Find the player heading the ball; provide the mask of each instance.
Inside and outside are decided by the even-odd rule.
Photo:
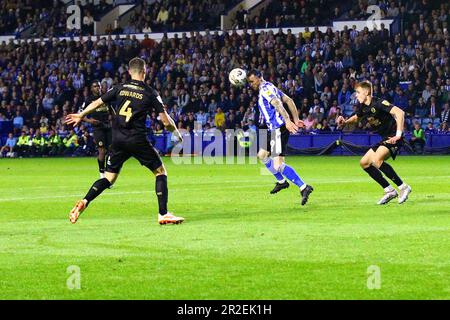
[[[300,189],[301,205],[305,205],[307,203],[309,196],[313,191],[313,187],[305,183],[299,176],[294,169],[285,163],[285,159],[289,134],[297,132],[299,128],[304,126],[303,121],[299,119],[297,108],[293,100],[271,83],[265,80],[259,70],[252,70],[247,75],[247,80],[252,89],[259,92],[258,97],[258,106],[260,111],[264,118],[265,124],[264,128],[268,129],[267,145],[261,146],[258,152],[258,158],[264,163],[266,167],[274,176],[277,180],[274,189],[269,193],[274,194],[289,187],[289,183],[284,179],[286,178],[295,184]],[[287,104],[292,116],[292,120],[284,107],[283,103]]]

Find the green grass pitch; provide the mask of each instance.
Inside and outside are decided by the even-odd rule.
[[[300,206],[298,192],[294,185],[276,195],[269,194],[274,182],[273,177],[261,174],[262,165],[174,165],[169,158],[164,158],[169,174],[169,208],[187,219],[183,225],[163,226],[157,224],[157,208],[153,175],[134,160],[127,162],[114,188],[106,191],[91,204],[75,226],[68,221],[68,213],[76,200],[83,197],[98,175],[96,159],[32,159],[0,160],[0,299],[450,299],[450,156],[401,157],[394,162],[390,161],[399,174],[413,189],[410,199],[401,206],[395,200],[386,206],[379,206],[375,204],[382,195],[382,189],[359,168],[359,157],[288,157],[288,161],[315,190],[306,206]],[[69,266],[78,266],[80,271],[80,289],[69,289],[67,283],[71,278]],[[378,267],[379,276],[375,282],[371,270]],[[379,289],[367,286],[371,283],[378,283]]]

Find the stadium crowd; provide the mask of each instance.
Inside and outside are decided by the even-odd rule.
[[[18,44],[12,41],[0,43],[0,121],[13,121],[13,130],[7,142],[3,143],[0,154],[4,156],[14,148],[19,155],[89,155],[95,151],[88,124],[74,130],[63,124],[67,113],[77,112],[89,94],[89,84],[99,79],[104,93],[112,86],[128,79],[126,63],[135,55],[143,58],[150,64],[146,82],[159,91],[168,111],[180,128],[189,131],[216,128],[220,130],[238,128],[256,128],[259,121],[257,94],[247,87],[241,88],[230,87],[227,74],[232,68],[260,69],[267,80],[271,81],[294,99],[306,127],[301,133],[327,133],[336,130],[336,117],[341,114],[350,115],[354,110],[353,83],[367,79],[374,83],[374,95],[385,98],[405,111],[407,130],[421,139],[420,129],[427,132],[448,133],[450,119],[449,100],[450,90],[449,37],[450,7],[448,3],[431,4],[424,0],[425,8],[407,11],[404,22],[407,26],[401,34],[390,34],[384,26],[374,31],[346,28],[340,32],[329,29],[323,33],[316,28],[297,34],[290,32],[257,32],[245,29],[241,36],[235,31],[225,32],[207,31],[205,35],[195,32],[185,33],[170,39],[165,36],[159,44],[146,35],[141,42],[133,35],[90,36],[85,39],[59,40],[52,37],[48,39],[23,40]],[[148,120],[149,127],[156,136],[165,132],[153,113]],[[365,131],[361,126],[348,129]]]
[[[18,38],[25,29],[33,37],[50,36],[74,36],[90,34],[94,34],[94,21],[98,21],[109,11],[114,7],[114,1],[111,5],[105,0],[99,0],[98,4],[88,1],[77,0],[73,3],[78,5],[81,11],[81,29],[69,27],[67,22],[72,13],[67,13],[66,8],[60,0],[39,1],[33,0],[0,0],[0,34],[15,34]],[[116,26],[112,23],[107,26],[107,33],[118,34],[146,33],[155,32],[215,29],[220,28],[220,15],[238,3],[240,0],[199,0],[195,1],[181,0],[165,0],[159,1],[137,0],[131,2],[137,5],[127,20],[124,27]],[[123,0],[120,3],[128,2]]]
[[[255,15],[242,8],[235,15],[234,26],[238,28],[271,28],[318,25],[323,26],[330,25],[333,20],[366,20],[374,13],[378,13],[380,19],[400,16],[405,19],[412,14],[419,12],[424,12],[430,9],[429,1],[390,1],[368,0],[349,1],[323,0],[304,0],[288,1],[268,0],[269,4],[261,9],[255,8]],[[374,5],[378,6],[379,10],[375,10],[369,7]]]
[[[80,30],[67,27],[67,21],[71,13],[67,13],[65,5],[59,0],[38,1],[34,0],[0,0],[0,35],[9,34],[15,34],[18,38],[23,31],[27,30],[30,36],[36,37],[47,36],[73,36],[81,34],[94,33],[94,20],[99,20],[102,15],[112,9],[113,5],[109,4],[104,0],[99,0],[98,4],[94,5],[91,1],[82,1],[78,0],[73,2],[80,5],[81,13],[83,18],[81,22],[82,27]]]
[[[142,5],[136,8],[127,25],[124,29],[113,30],[114,33],[126,33],[141,32],[145,33],[154,32],[165,32],[212,29],[213,30],[220,28],[220,15],[224,13],[235,5],[241,1],[237,0],[200,0],[196,1],[180,0],[165,0],[161,1],[156,1],[150,4],[143,0]]]

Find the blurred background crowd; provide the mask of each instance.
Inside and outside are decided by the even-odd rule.
[[[248,87],[240,88],[230,87],[227,72],[236,67],[262,70],[265,79],[272,82],[293,98],[306,127],[300,134],[325,134],[336,130],[336,117],[341,114],[348,116],[354,112],[354,83],[363,80],[370,80],[374,86],[374,95],[386,99],[406,112],[406,129],[413,134],[417,130],[427,133],[449,133],[450,112],[449,107],[450,77],[448,25],[450,21],[450,4],[443,1],[273,1],[255,18],[249,19],[246,10],[237,11],[233,24],[235,29],[223,32],[218,30],[219,14],[240,1],[188,0],[145,2],[126,28],[108,30],[109,34],[82,39],[79,34],[92,34],[90,22],[112,6],[103,1],[97,6],[84,6],[83,30],[67,30],[65,8],[57,5],[57,1],[0,0],[0,29],[3,34],[14,33],[31,26],[36,38],[0,43],[0,121],[13,121],[13,131],[2,139],[2,156],[15,147],[19,155],[89,155],[96,152],[88,124],[74,130],[63,123],[67,113],[77,112],[89,94],[89,85],[96,80],[100,81],[103,92],[128,79],[127,63],[132,57],[139,56],[147,61],[149,68],[146,82],[159,91],[168,111],[179,127],[189,132],[216,128],[220,130],[240,128],[256,129],[260,120],[256,93]],[[401,32],[391,33],[382,23],[377,30],[358,30],[350,24],[342,31],[333,31],[331,27],[322,33],[317,27],[307,27],[304,32],[292,33],[290,26],[326,24],[335,19],[367,19],[366,7],[372,3],[380,5],[382,16],[401,19]],[[148,117],[148,127],[154,135],[165,134],[156,114]],[[151,32],[181,31],[177,36],[154,41]],[[258,31],[253,28],[275,27],[278,31]],[[135,32],[148,33],[143,40],[136,39]],[[59,35],[71,35],[70,40],[58,40]],[[364,131],[364,127],[356,126],[347,130]]]

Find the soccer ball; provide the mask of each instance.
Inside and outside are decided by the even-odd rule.
[[[246,71],[240,68],[234,68],[229,74],[229,80],[232,85],[235,86],[239,87],[245,85],[246,79]]]

